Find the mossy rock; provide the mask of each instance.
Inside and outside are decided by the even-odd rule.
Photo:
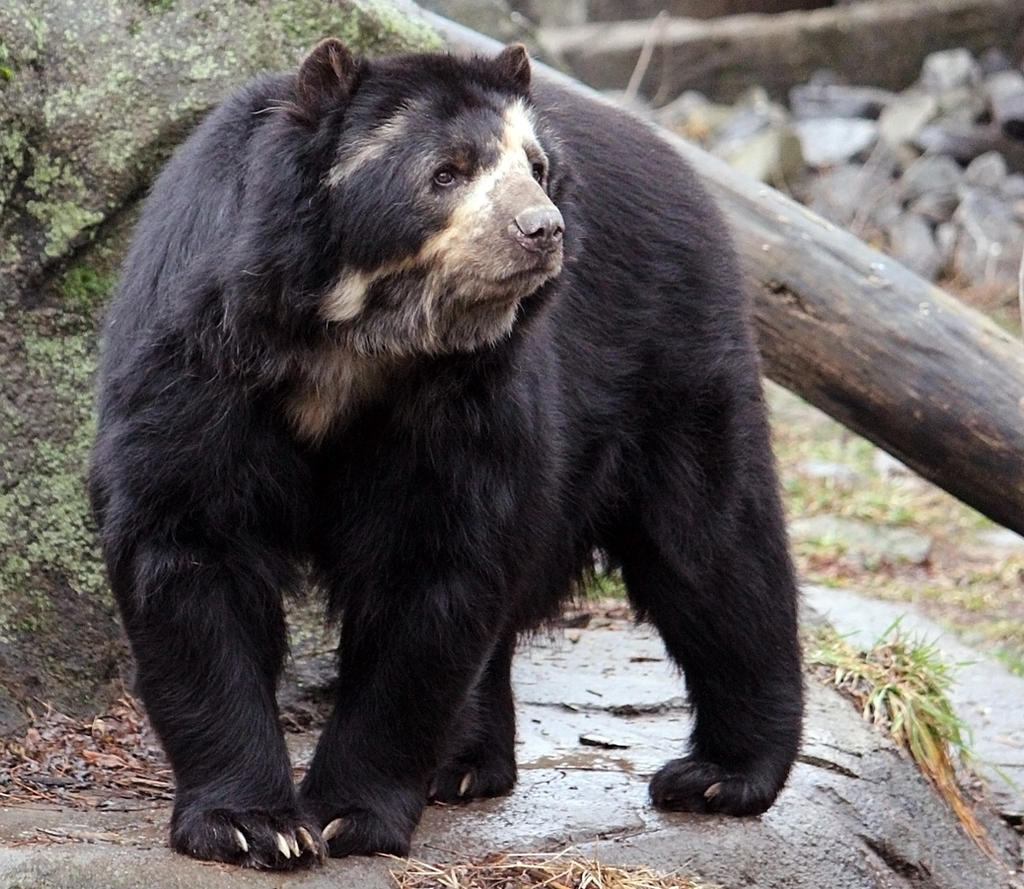
[[[72,311],[49,305],[30,307],[0,306],[0,377],[4,381],[0,404],[0,523],[6,530],[0,542],[0,689],[0,730],[18,722],[15,704],[47,703],[69,712],[91,703],[117,678],[124,653],[85,501],[84,471],[94,426],[91,390],[96,351],[93,315],[80,309],[82,297],[76,294]],[[104,294],[96,292],[96,306]]]
[[[0,7],[0,187],[0,280],[10,277],[23,286],[33,284],[96,236],[106,222],[145,188],[154,169],[198,118],[235,86],[259,72],[293,67],[309,47],[329,33],[340,37],[358,51],[371,53],[441,46],[439,36],[388,3],[365,0],[215,0],[209,3],[198,0],[11,0]]]
[[[310,46],[329,33],[340,37],[357,51],[371,53],[441,47],[439,36],[387,3],[362,0],[62,0],[9,0],[0,7],[0,526],[0,735],[16,727],[26,707],[50,704],[75,715],[95,712],[124,673],[128,660],[86,505],[84,475],[94,426],[92,393],[99,323],[131,225],[134,206],[163,161],[198,119],[237,85],[259,72],[293,68]]]

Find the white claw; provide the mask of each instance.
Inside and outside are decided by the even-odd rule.
[[[287,859],[291,858],[291,853],[288,842],[281,833],[275,833],[277,847],[282,856]]]
[[[240,848],[243,853],[249,853],[249,846],[245,836],[240,829],[234,828],[235,837]]]
[[[343,827],[344,819],[339,817],[334,819],[325,826],[322,831],[323,840],[328,841],[337,835]]]
[[[463,778],[460,784],[458,794],[460,797],[465,796],[472,782],[472,773],[467,773]]]
[[[293,835],[289,834],[286,838],[293,857],[297,858],[301,857],[302,851],[299,846],[297,841]]]
[[[299,826],[296,831],[298,839],[307,850],[315,854],[317,850],[314,842],[312,836],[306,828]]]

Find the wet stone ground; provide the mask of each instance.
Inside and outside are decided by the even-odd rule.
[[[889,887],[1020,887],[1011,872],[1019,857],[1019,838],[995,816],[986,819],[1005,862],[988,860],[968,841],[950,812],[915,769],[890,743],[863,723],[848,701],[810,679],[805,745],[789,785],[773,809],[760,818],[738,819],[661,814],[650,808],[645,780],[660,764],[680,753],[690,726],[681,683],[668,664],[655,633],[618,617],[597,617],[587,627],[563,628],[524,644],[514,669],[519,708],[520,784],[508,798],[454,807],[430,807],[417,832],[412,856],[429,861],[478,860],[496,852],[569,850],[572,854],[595,855],[608,864],[643,865],[729,887],[863,889]],[[402,863],[385,859],[333,860],[321,869],[286,877],[197,862],[172,854],[165,844],[170,802],[120,796],[85,808],[43,800],[0,809],[0,886],[4,889],[218,887],[393,887],[392,870],[400,872]],[[288,733],[297,765],[307,762],[317,735],[309,729]],[[322,649],[314,658],[298,657],[296,673],[313,677],[325,660]]]

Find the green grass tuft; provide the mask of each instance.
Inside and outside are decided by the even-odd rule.
[[[908,752],[928,780],[951,806],[967,832],[983,851],[995,854],[986,832],[960,788],[958,780],[958,764],[965,767],[972,759],[969,729],[953,708],[949,696],[952,680],[952,668],[943,658],[934,644],[901,634],[898,620],[884,633],[870,650],[858,650],[830,628],[819,631],[808,657],[820,676],[858,703],[865,719],[888,733],[899,746]]]

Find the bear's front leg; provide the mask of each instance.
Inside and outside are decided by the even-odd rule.
[[[176,789],[170,841],[176,850],[193,857],[259,868],[290,869],[323,861],[327,850],[317,822],[299,808],[278,718],[274,687],[286,645],[280,594],[253,570],[220,564],[207,552],[148,545],[140,550],[135,570],[140,583],[125,610],[125,624],[137,659],[137,686],[174,769]]]
[[[417,589],[402,588],[401,593],[347,603],[344,612],[340,653],[340,681],[336,705],[299,792],[303,804],[318,816],[331,855],[387,853],[405,855],[427,799],[429,787],[442,760],[449,754],[451,728],[460,717],[501,633],[501,617],[491,592],[477,580],[463,576],[440,580]]]

